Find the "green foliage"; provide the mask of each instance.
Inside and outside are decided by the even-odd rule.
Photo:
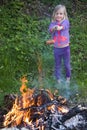
[[[34,75],[38,73],[38,60],[37,55],[41,55],[41,51],[42,52],[44,47],[43,45],[44,39],[43,41],[39,33],[43,30],[43,26],[41,27],[42,22],[39,22],[33,18],[30,17],[30,16],[23,14],[20,10],[20,5],[24,6],[23,5],[23,3],[16,3],[12,2],[10,6],[9,4],[9,8],[5,7],[2,7],[0,13],[1,18],[0,19],[1,26],[0,33],[0,57],[1,55],[0,62],[0,75],[1,73],[0,79],[1,83],[0,81],[1,90],[3,91],[7,91],[9,87],[10,88],[16,90],[18,85],[20,84],[20,77],[24,75],[29,75],[29,77],[33,77]],[[42,35],[44,35],[43,33]]]
[[[84,16],[80,15],[78,16],[74,19],[75,18],[71,19],[72,26],[71,24],[71,54],[72,66],[72,70],[74,74],[77,77],[81,80],[81,79],[83,80],[82,76],[83,77],[85,78],[87,75],[87,70],[86,68],[87,64],[86,60],[87,62],[87,53],[86,48],[87,44],[86,39],[87,39],[86,30],[87,26],[86,22],[87,22]]]

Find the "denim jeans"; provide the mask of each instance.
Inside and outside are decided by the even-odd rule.
[[[55,75],[56,79],[60,79],[61,77],[61,73],[62,59],[63,61],[66,74],[66,78],[70,77],[71,76],[71,72],[70,61],[70,46],[66,46],[68,47],[60,48],[55,48],[54,46],[54,54],[55,68]]]

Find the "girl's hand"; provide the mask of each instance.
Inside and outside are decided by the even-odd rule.
[[[58,29],[58,25],[56,25],[53,27],[53,31],[57,30]]]
[[[59,31],[63,29],[63,26],[55,25],[53,28],[54,31],[57,30]]]
[[[54,44],[55,41],[52,39],[48,40],[47,39],[46,44]]]

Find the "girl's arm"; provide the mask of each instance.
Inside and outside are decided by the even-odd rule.
[[[57,30],[58,26],[56,25],[54,25],[54,26],[50,28],[50,32],[53,32]]]
[[[55,25],[55,22],[52,22],[49,26],[49,32],[52,33],[57,30],[57,25]]]
[[[59,31],[65,28],[63,26],[55,25],[54,26],[50,26],[49,30],[51,33],[58,30]]]
[[[56,30],[61,31],[59,30],[69,29],[70,25],[69,26],[69,21],[68,20],[64,20],[64,21],[61,25],[57,25]]]
[[[64,30],[71,28],[70,27],[70,25],[69,20],[64,20],[64,22],[62,24]]]

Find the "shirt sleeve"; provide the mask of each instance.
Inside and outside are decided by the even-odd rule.
[[[52,33],[52,29],[55,25],[55,23],[53,22],[51,22],[48,29],[49,32]]]
[[[70,27],[70,25],[69,20],[64,20],[62,24],[64,30],[67,29],[71,28]]]

